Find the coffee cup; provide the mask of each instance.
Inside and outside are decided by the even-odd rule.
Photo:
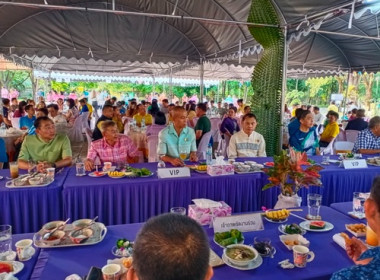
[[[103,280],[119,280],[121,275],[121,266],[118,264],[110,264],[106,265],[102,268]]]
[[[15,245],[17,254],[19,261],[26,261],[30,259],[33,255],[35,251],[33,247],[32,248],[33,240],[29,239],[25,239],[18,241]]]
[[[315,257],[314,253],[307,248],[307,247],[301,245],[300,245],[293,246],[294,265],[297,267],[302,268],[307,266],[305,265],[309,262],[313,261],[314,257]],[[309,258],[307,257],[310,256]]]
[[[106,172],[110,171],[112,167],[112,163],[110,162],[104,162],[104,166],[103,170]]]

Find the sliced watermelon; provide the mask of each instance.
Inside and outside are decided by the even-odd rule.
[[[324,229],[326,225],[325,222],[321,221],[314,221],[310,222],[310,224],[309,228],[312,229],[316,229],[316,230],[320,229]]]
[[[5,262],[0,262],[0,273],[6,272],[4,273],[9,273],[13,271],[13,265],[9,263]]]

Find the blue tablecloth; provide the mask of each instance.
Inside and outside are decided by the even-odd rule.
[[[13,233],[37,232],[42,226],[45,223],[53,220],[62,219],[63,210],[62,195],[62,186],[67,174],[67,169],[55,176],[55,181],[47,187],[12,188],[12,189],[4,187],[7,180],[5,178],[6,177],[10,176],[9,170],[0,170],[0,176],[4,177],[0,182],[0,224],[8,224],[12,225]],[[24,174],[25,170],[19,173]]]
[[[231,268],[225,265],[220,267],[214,268],[214,280],[225,279],[297,279],[329,279],[332,273],[340,269],[353,265],[352,261],[347,257],[346,253],[343,249],[333,242],[332,237],[335,233],[343,232],[345,228],[345,224],[353,222],[353,219],[330,208],[321,206],[321,214],[324,220],[331,222],[335,225],[334,230],[327,232],[308,232],[305,236],[310,242],[310,250],[315,253],[315,260],[302,269],[297,268],[290,270],[284,270],[279,267],[278,262],[287,259],[293,260],[292,251],[289,251],[280,241],[278,228],[279,224],[264,222],[265,226],[265,231],[245,233],[245,244],[252,244],[255,236],[265,236],[270,238],[277,251],[273,259],[269,258],[264,258],[263,264],[258,268],[254,270],[242,271]],[[43,279],[62,279],[71,274],[75,273],[81,276],[85,275],[90,270],[91,266],[101,267],[105,265],[108,259],[112,259],[116,258],[111,254],[111,249],[115,244],[116,240],[123,237],[134,241],[136,235],[142,224],[130,224],[128,225],[109,226],[107,235],[101,243],[91,246],[65,248],[47,249],[42,249],[31,278],[32,280]],[[213,242],[213,229],[204,227],[210,239],[211,248],[220,256],[222,255],[222,249]],[[288,223],[299,223],[302,221],[297,218],[290,217]],[[305,216],[306,212],[296,212],[300,215]]]
[[[258,210],[261,205],[260,200],[262,180],[262,173],[213,177],[206,174],[200,174],[192,171],[190,178],[174,179],[158,179],[156,174],[157,163],[146,163],[134,165],[138,168],[145,167],[156,173],[150,178],[132,178],[112,179],[107,176],[96,178],[87,176],[81,177],[76,177],[74,167],[70,170],[63,187],[63,192],[65,215],[73,220],[85,217],[99,216],[99,221],[107,225],[142,222],[146,221],[149,217],[170,211],[171,207],[179,206],[187,207],[193,198],[207,198],[219,201],[224,201],[231,206],[234,212],[244,212]]]

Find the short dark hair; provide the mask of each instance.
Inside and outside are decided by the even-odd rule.
[[[232,110],[236,113],[237,112],[237,108],[234,106],[228,109],[231,110]]]
[[[32,105],[26,105],[25,107],[25,111],[28,111],[29,109],[35,107]]]
[[[113,110],[113,106],[111,105],[104,105],[102,109],[102,112],[106,110],[108,108],[112,108]]]
[[[49,108],[47,109],[52,108],[57,111],[59,110],[59,108],[57,104],[50,104],[46,107]]]
[[[207,111],[207,105],[203,103],[198,103],[197,106],[197,108],[205,112]]]
[[[339,118],[339,114],[338,113],[334,111],[331,111],[327,114],[330,115],[335,116],[338,120]]]
[[[155,124],[160,125],[165,125],[166,123],[166,117],[164,113],[160,111],[158,111],[157,113],[156,111],[155,118]]]
[[[114,95],[111,99],[115,101],[117,100],[117,99]]]
[[[305,117],[309,114],[310,114],[312,113],[308,110],[302,110],[302,111],[299,116],[298,120],[305,119]]]
[[[173,280],[177,279],[186,280],[199,280],[204,279],[208,270],[210,253],[208,239],[202,227],[195,221],[189,217],[176,214],[164,214],[150,219],[142,228],[138,234],[134,244],[133,257],[133,266],[139,279],[150,280]]]
[[[16,100],[17,102],[17,98],[15,97],[14,97],[10,100],[12,101]]]
[[[44,116],[37,118],[34,122],[34,127],[37,129],[41,127],[42,123],[42,122],[47,121],[48,121],[54,124],[54,123],[50,118],[46,116]]]
[[[297,108],[295,111],[295,117],[298,119],[300,119],[300,115],[301,115],[304,110],[305,112],[305,110],[301,108]]]
[[[370,196],[375,202],[377,206],[379,212],[380,210],[380,176],[376,176],[374,180],[370,191]]]
[[[3,97],[2,102],[4,105],[9,105],[10,101],[8,98],[4,98]]]
[[[376,117],[371,118],[368,125],[369,129],[373,129],[374,128],[378,125],[380,125],[380,116],[374,116]]]
[[[49,116],[47,115],[49,114],[47,108],[43,107],[44,108],[40,108],[35,111],[44,113],[45,116]]]
[[[357,115],[356,116],[357,118],[361,118],[365,117],[365,110],[364,109],[360,109],[358,110],[357,111]]]
[[[359,109],[356,108],[352,109],[352,114],[356,114],[358,110]]]
[[[317,106],[312,107],[315,109],[313,110],[319,111],[321,109]]]
[[[168,99],[164,99],[163,98],[162,103],[169,103]]]
[[[66,100],[69,104],[69,109],[71,109],[75,106],[75,102],[74,99],[70,98]]]
[[[81,103],[86,103],[85,99],[83,98],[78,101]]]
[[[243,104],[243,99],[238,99],[237,102],[242,102]]]
[[[254,118],[257,122],[257,118],[255,114],[252,113],[249,113],[245,114],[242,118],[242,122],[246,121],[245,120],[245,119],[250,118]]]

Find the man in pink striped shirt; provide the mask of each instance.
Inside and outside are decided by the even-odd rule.
[[[115,122],[106,120],[101,125],[101,129],[103,138],[92,142],[85,163],[85,167],[88,172],[94,169],[94,163],[97,156],[103,164],[105,162],[120,163],[133,162],[137,162],[138,158],[138,151],[137,147],[133,144],[132,140],[127,136],[119,133]]]

